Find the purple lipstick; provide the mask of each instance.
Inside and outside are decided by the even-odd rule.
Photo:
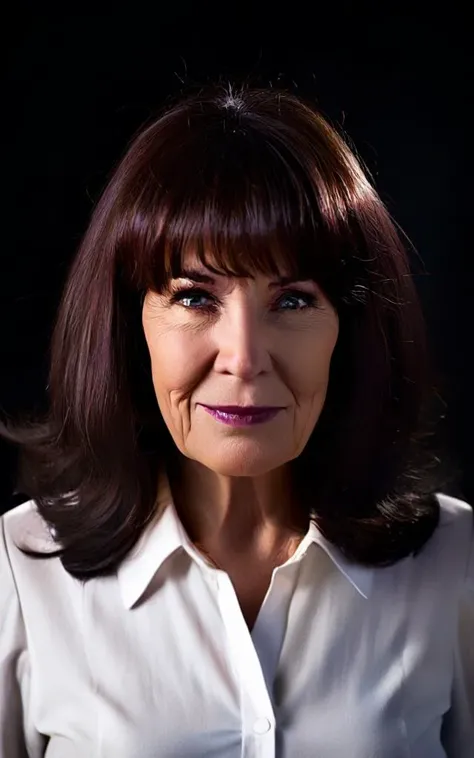
[[[250,406],[210,406],[201,404],[206,411],[217,420],[227,425],[235,427],[244,427],[264,423],[274,418],[282,408],[278,407]]]

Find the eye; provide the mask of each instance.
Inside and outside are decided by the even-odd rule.
[[[315,307],[316,303],[316,297],[309,293],[293,290],[295,291],[289,291],[285,293],[278,299],[277,304],[280,309],[285,310],[301,310],[310,307]]]
[[[172,295],[171,300],[174,303],[178,303],[186,308],[193,309],[212,309],[215,305],[215,300],[209,293],[202,289],[192,287],[194,288],[185,288],[177,291]]]

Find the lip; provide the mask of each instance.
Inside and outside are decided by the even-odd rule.
[[[284,408],[280,407],[256,406],[210,406],[201,404],[204,409],[217,420],[229,426],[238,427],[249,426],[267,422],[274,418]]]
[[[202,404],[205,408],[216,411],[236,415],[241,415],[246,416],[254,414],[259,414],[267,412],[275,412],[282,409],[280,406],[232,406],[234,405],[226,406],[217,406]]]

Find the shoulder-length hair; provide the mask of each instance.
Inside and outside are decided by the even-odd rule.
[[[303,453],[291,464],[309,513],[326,537],[354,561],[367,565],[389,565],[422,548],[439,523],[439,502],[435,494],[442,487],[438,457],[425,446],[424,412],[437,392],[428,353],[425,324],[401,236],[358,159],[338,131],[312,105],[284,91],[216,86],[177,102],[139,132],[114,171],[96,207],[65,284],[51,340],[47,414],[12,426],[2,425],[2,436],[20,446],[18,485],[35,503],[60,549],[45,553],[19,547],[25,554],[42,559],[59,556],[67,572],[82,580],[115,572],[155,513],[158,472],[164,468],[173,443],[158,410],[141,320],[143,296],[150,289],[161,291],[171,276],[178,276],[185,253],[192,248],[212,271],[237,276],[288,273],[298,279],[312,278],[322,287],[339,315],[339,336],[332,358],[328,391],[324,408]]]

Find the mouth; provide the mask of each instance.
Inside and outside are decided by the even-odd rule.
[[[230,426],[248,426],[267,422],[274,418],[280,411],[285,409],[282,407],[256,406],[212,406],[201,404],[204,409],[217,420]]]

